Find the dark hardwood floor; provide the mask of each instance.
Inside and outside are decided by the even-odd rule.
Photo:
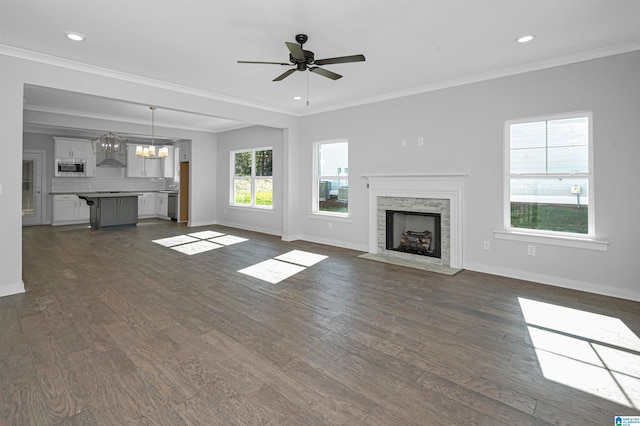
[[[359,252],[305,242],[283,243],[278,237],[218,226],[191,228],[166,221],[146,220],[133,229],[94,231],[81,226],[23,228],[23,275],[27,293],[0,298],[0,425],[297,425],[334,424],[357,425],[480,425],[613,424],[615,415],[640,415],[640,400],[640,303],[621,300],[467,271],[452,277],[357,258]],[[329,257],[278,284],[271,284],[236,271],[295,249],[321,254]],[[189,256],[151,242],[155,239],[209,230],[250,239],[245,242]],[[556,327],[552,321],[559,315],[567,317]],[[523,304],[539,313],[522,312]],[[589,356],[590,349],[602,363]]]

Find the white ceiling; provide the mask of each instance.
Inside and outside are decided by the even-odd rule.
[[[464,83],[559,64],[640,49],[640,0],[247,0],[221,1],[193,0],[176,1],[162,0],[111,1],[101,0],[0,0],[0,46],[6,54],[17,48],[191,88],[238,102],[296,115],[302,115]],[[63,110],[110,118],[120,117],[139,122],[149,121],[149,107],[31,87],[25,96],[25,108],[36,111]],[[345,77],[335,81],[307,72],[297,72],[279,83],[271,81],[288,68],[282,66],[238,64],[238,60],[288,62],[288,51],[283,42],[292,41],[299,32],[309,36],[305,49],[314,51],[317,58],[364,54],[367,62],[323,66]],[[214,131],[229,128],[239,123],[174,111],[157,111],[157,123]],[[71,42],[64,37],[64,31],[77,31],[87,36],[84,42]],[[533,34],[537,37],[528,44],[517,44],[514,39],[525,34]],[[304,99],[297,101],[292,98],[297,95]]]

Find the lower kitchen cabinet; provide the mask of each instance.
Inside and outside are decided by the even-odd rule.
[[[158,193],[156,196],[156,203],[155,214],[163,218],[169,218],[168,209],[168,193]]]
[[[156,193],[143,193],[138,196],[138,217],[152,217],[156,215]]]
[[[79,199],[77,195],[71,194],[67,194],[63,195],[53,195],[53,226],[60,225],[84,223],[89,223],[90,215],[90,208],[84,200]]]

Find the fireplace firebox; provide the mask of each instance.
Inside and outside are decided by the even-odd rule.
[[[401,252],[438,258],[441,258],[441,215],[438,213],[433,213],[409,211],[386,210],[386,249]]]

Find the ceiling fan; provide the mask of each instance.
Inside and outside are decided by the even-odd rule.
[[[307,34],[298,34],[295,38],[297,43],[285,42],[290,53],[289,58],[290,63],[278,62],[250,61],[237,61],[238,63],[257,64],[270,64],[286,66],[295,66],[277,77],[272,81],[280,81],[287,77],[296,71],[303,71],[308,70],[313,73],[318,74],[336,81],[343,76],[333,72],[319,67],[316,65],[326,65],[344,63],[366,61],[363,54],[315,60],[313,52],[303,49],[303,45],[308,39]]]

